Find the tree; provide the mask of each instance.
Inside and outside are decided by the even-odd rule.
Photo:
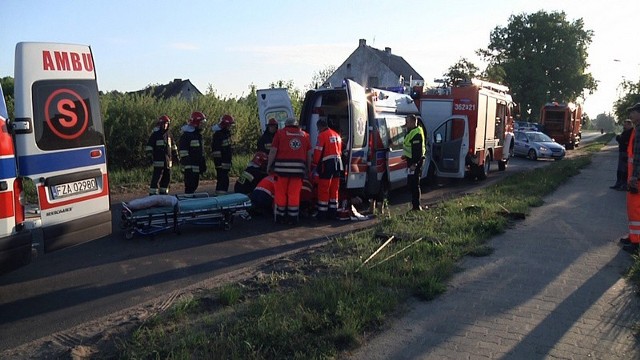
[[[310,84],[307,85],[307,90],[316,89],[322,86],[326,81],[335,71],[336,67],[332,65],[325,65],[322,69],[318,70],[314,73]]]
[[[10,77],[11,76],[7,76],[0,79],[0,85],[2,88],[5,99],[5,102],[7,107],[7,111],[10,118],[14,118],[14,78]]]
[[[458,62],[453,65],[449,67],[448,71],[444,75],[445,86],[456,86],[463,82],[467,82],[476,77],[479,70],[477,66],[465,58],[461,58]]]
[[[568,21],[564,12],[548,12],[540,11],[533,14],[510,15],[508,26],[494,28],[490,35],[490,42],[487,49],[480,49],[476,52],[489,62],[489,67],[496,71],[495,66],[504,69],[504,81],[510,88],[515,101],[519,103],[524,112],[531,111],[532,119],[538,117],[540,107],[548,101],[573,102],[584,97],[585,90],[592,94],[597,88],[597,83],[590,73],[585,72],[589,64],[586,62],[588,45],[592,42],[593,31],[584,29],[584,22],[582,18],[572,22]]]
[[[637,84],[628,80],[624,80],[620,85],[621,90],[625,94],[614,102],[614,111],[619,123],[623,121],[628,118],[627,108],[630,107],[636,103],[640,102],[640,79]]]
[[[602,129],[608,132],[610,131],[614,131],[615,129],[615,124],[616,122],[614,117],[610,114],[600,113],[602,114],[598,114],[595,120],[594,125],[596,129]]]

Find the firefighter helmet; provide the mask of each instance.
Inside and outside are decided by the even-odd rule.
[[[200,127],[201,123],[206,122],[206,116],[201,112],[197,111],[192,113],[190,118],[189,121],[189,125],[191,125],[197,128]]]
[[[267,123],[267,126],[274,125],[278,126],[278,121],[274,118],[270,118]]]
[[[235,121],[233,117],[230,115],[226,114],[220,117],[219,126],[224,129],[227,129],[231,127],[231,125],[233,125]]]
[[[254,156],[252,160],[252,162],[256,165],[261,168],[266,168],[266,167],[268,160],[268,156],[265,152],[259,151]]]
[[[161,127],[165,125],[165,124],[169,124],[171,121],[171,119],[166,115],[161,115],[157,120],[157,125]]]

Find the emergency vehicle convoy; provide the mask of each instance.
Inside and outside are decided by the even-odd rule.
[[[432,174],[446,178],[463,178],[468,171],[474,178],[485,179],[489,173],[491,161],[497,161],[499,170],[505,170],[513,148],[513,119],[515,106],[509,93],[509,89],[502,85],[474,79],[470,82],[453,87],[439,87],[423,91],[421,87],[414,89],[412,95],[419,109],[423,122],[427,129],[431,142],[431,160]]]
[[[104,136],[93,57],[89,46],[82,45],[43,43],[20,43],[16,45],[15,62],[15,118],[9,119],[3,95],[0,110],[0,272],[8,271],[29,262],[33,248],[39,252],[46,253],[102,237],[111,234],[111,219]],[[38,200],[38,210],[33,212],[36,216],[25,220],[23,182],[26,178],[33,182]],[[37,244],[25,227],[42,231]]]
[[[404,136],[406,132],[404,128],[406,115],[411,114],[420,115],[413,99],[408,95],[381,89],[366,89],[353,81],[345,78],[343,88],[323,88],[311,90],[306,93],[299,121],[301,128],[309,133],[313,149],[318,136],[317,121],[321,118],[326,119],[330,128],[341,134],[343,147],[342,159],[345,166],[345,174],[343,188],[352,196],[363,196],[367,198],[385,198],[389,190],[406,185],[407,179],[406,162],[401,159]],[[258,91],[258,100],[261,124],[264,129],[266,119],[277,118],[281,124],[287,114],[293,114],[290,100],[285,89],[267,89]],[[424,166],[422,178],[426,178],[429,166]]]
[[[581,140],[582,112],[581,104],[550,102],[542,106],[540,113],[540,122],[543,126],[543,132],[560,144],[564,145],[568,150],[578,146]]]

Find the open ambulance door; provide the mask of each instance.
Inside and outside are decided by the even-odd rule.
[[[463,178],[465,173],[465,158],[469,148],[469,131],[468,118],[463,115],[454,115],[447,119],[432,132],[433,136],[432,143],[432,153],[431,158],[436,167],[435,172],[437,176],[452,178]]]
[[[257,98],[261,131],[265,131],[267,122],[271,118],[278,120],[278,128],[283,128],[286,119],[294,116],[293,108],[287,89],[283,88],[276,88],[274,89],[267,89],[257,90]]]
[[[18,176],[32,180],[37,192],[44,253],[103,237],[112,232],[105,142],[94,63],[90,47],[83,45],[44,43],[17,43],[15,58],[15,118],[12,123],[12,131],[15,138]]]
[[[20,200],[22,193],[21,183],[17,176],[14,148],[12,138],[8,130],[8,113],[1,86],[0,89],[0,274],[13,270],[30,262],[31,256],[31,234],[24,229],[24,212]]]
[[[346,185],[347,189],[364,189],[366,184],[368,165],[368,140],[369,136],[368,115],[368,110],[366,92],[363,87],[351,80],[345,79],[348,101],[349,127],[349,137],[347,143],[343,145],[343,149],[348,149],[348,161],[345,165],[347,172]]]

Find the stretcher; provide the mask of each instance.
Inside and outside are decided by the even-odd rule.
[[[187,224],[213,226],[226,230],[230,229],[235,217],[240,217],[245,220],[250,220],[248,209],[252,206],[249,197],[243,194],[231,194],[216,196],[210,196],[206,193],[196,193],[198,194],[166,195],[155,195],[122,203],[121,227],[125,232],[125,239],[132,239],[135,235],[152,236],[158,233],[171,230],[175,233],[180,234],[180,227]]]

